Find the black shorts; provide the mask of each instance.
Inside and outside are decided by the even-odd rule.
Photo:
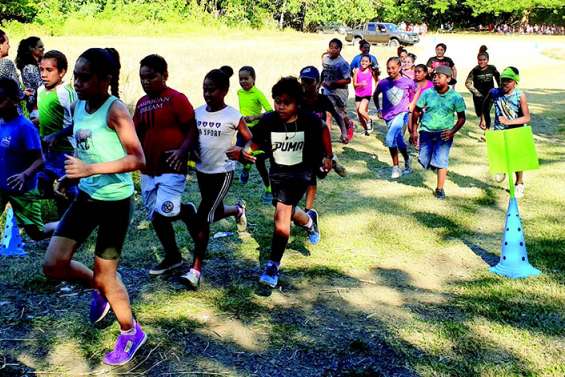
[[[103,259],[112,260],[119,259],[133,212],[133,201],[132,196],[125,199],[114,201],[103,201],[94,199],[84,192],[80,190],[77,198],[72,202],[60,221],[54,236],[67,238],[76,241],[79,245],[83,243],[94,230],[98,226],[98,231],[95,251],[95,255]]]
[[[217,215],[223,214],[223,201],[228,192],[234,177],[234,170],[226,173],[209,174],[197,172],[197,177],[199,188],[201,195],[201,201],[197,213],[197,218],[210,224],[217,220]]]
[[[363,96],[361,97],[356,95],[355,98],[355,102],[361,102],[361,101],[366,99],[367,100],[370,102],[372,98],[372,96]]]
[[[308,186],[312,185],[315,180],[315,174],[312,172],[300,173],[278,173],[270,175],[273,200],[273,206],[278,202],[296,207],[305,194]]]

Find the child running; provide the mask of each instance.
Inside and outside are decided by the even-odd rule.
[[[146,165],[141,171],[141,193],[148,216],[165,252],[165,258],[149,271],[149,275],[160,275],[179,267],[184,263],[176,242],[173,221],[182,220],[188,228],[197,210],[193,203],[182,204],[182,195],[186,186],[187,156],[196,138],[195,120],[193,107],[185,95],[167,86],[168,68],[166,60],[158,55],[148,55],[140,61],[140,81],[145,94],[137,103],[133,119],[146,157]]]
[[[94,289],[90,311],[90,320],[94,323],[100,321],[112,308],[120,326],[120,332],[113,351],[104,355],[103,362],[109,365],[122,365],[130,361],[148,337],[133,316],[127,291],[117,271],[122,249],[132,215],[134,186],[130,172],[144,167],[145,161],[144,154],[126,105],[117,98],[120,64],[118,52],[113,49],[92,48],[83,52],[75,63],[74,72],[74,86],[80,100],[75,104],[73,132],[76,143],[76,156],[68,156],[65,163],[66,177],[75,180],[79,179],[79,193],[62,218],[49,245],[43,265],[44,274],[53,279],[81,282]],[[93,270],[72,258],[78,248],[97,227],[98,229]],[[107,93],[110,86],[112,94]]]
[[[443,66],[437,66],[433,76],[434,89],[428,90],[422,93],[418,100],[412,116],[411,140],[415,145],[419,145],[419,161],[425,169],[432,169],[437,171],[437,184],[434,194],[437,199],[444,200],[445,196],[444,185],[448,170],[449,152],[453,142],[454,135],[465,124],[465,103],[462,97],[449,86],[452,75],[451,67]],[[420,131],[418,135],[418,123],[422,115]],[[457,120],[454,125],[454,113],[457,113]]]
[[[229,80],[233,73],[232,67],[224,66],[219,69],[212,70],[205,76],[203,84],[203,94],[206,104],[195,110],[196,124],[198,132],[198,148],[199,160],[196,165],[198,183],[201,196],[201,200],[191,232],[195,244],[194,249],[194,259],[190,270],[180,277],[194,289],[199,289],[202,273],[202,263],[209,240],[210,224],[230,216],[235,217],[238,231],[243,233],[246,229],[247,225],[244,201],[238,201],[235,206],[225,206],[223,201],[228,192],[233,180],[236,161],[244,157],[251,162],[255,159],[243,152],[243,148],[235,145],[236,134],[240,132],[243,143],[248,143],[251,139],[251,133],[238,110],[225,104],[225,97],[228,93],[230,84]]]
[[[407,77],[413,80],[415,79],[415,67],[416,55],[412,53],[408,53],[406,57],[402,66],[402,75]]]
[[[331,114],[341,128],[343,125],[343,119],[335,109],[327,97],[319,94],[320,82],[320,75],[318,69],[312,66],[307,66],[302,69],[299,75],[304,94],[303,102],[301,108],[306,112],[313,112],[322,122],[322,128],[323,137],[331,138],[331,133],[325,122],[327,113]],[[314,203],[317,193],[317,179],[319,175],[323,178],[323,174],[318,174],[313,174],[307,188],[305,202],[305,212],[313,211],[313,215],[317,216],[317,212],[313,209]],[[345,168],[337,161],[337,158],[334,154],[332,162],[332,167],[336,173],[342,177],[345,177],[347,173]]]
[[[483,103],[483,108],[480,126],[483,129],[489,129],[486,120],[486,115],[489,111],[488,104],[492,101],[495,110],[494,129],[499,130],[521,127],[530,122],[530,114],[526,96],[517,86],[520,80],[518,69],[512,66],[504,69],[500,76],[501,82],[501,87],[491,89],[488,94]],[[520,198],[524,196],[525,192],[525,186],[523,180],[523,172],[516,172],[515,193],[515,197]],[[505,175],[501,174],[496,176],[496,180],[500,182],[505,179]]]
[[[239,80],[241,88],[237,91],[239,102],[239,108],[247,125],[251,130],[258,122],[261,117],[263,108],[267,112],[272,111],[272,108],[262,91],[255,86],[256,74],[254,68],[250,66],[245,66],[239,69]],[[270,204],[272,201],[272,195],[268,172],[265,164],[266,158],[264,155],[258,155],[255,164],[265,187],[265,191],[262,197],[263,203]],[[249,179],[250,171],[254,164],[245,164],[240,175],[240,180],[242,184],[246,184]]]
[[[342,45],[341,40],[334,38],[329,43],[328,51],[323,55],[322,62],[323,69],[321,74],[322,82],[322,94],[327,96],[344,120],[346,127],[341,129],[341,142],[348,143],[353,135],[353,124],[348,117],[347,112],[348,86],[351,82],[350,66],[341,55]],[[328,113],[326,122],[328,126],[331,124],[331,115]]]
[[[45,165],[43,171],[39,175],[39,186],[43,197],[55,199],[59,217],[61,217],[78,193],[76,185],[65,187],[65,196],[59,195],[54,191],[53,183],[65,175],[65,155],[74,153],[74,149],[68,138],[58,138],[58,133],[68,127],[72,127],[72,107],[77,98],[76,92],[70,84],[66,84],[63,80],[68,68],[67,58],[64,54],[55,50],[46,52],[40,63],[40,71],[43,85],[38,88],[39,132],[44,144]]]
[[[0,78],[0,118],[4,120],[0,124],[0,215],[9,202],[13,210],[18,226],[22,227],[28,236],[34,240],[40,240],[49,237],[56,226],[56,222],[44,225],[41,212],[41,205],[36,187],[37,183],[37,172],[44,163],[39,136],[36,127],[27,119],[18,113],[19,92],[17,83],[9,78]]]
[[[386,122],[388,129],[385,139],[385,143],[389,150],[393,164],[391,178],[396,179],[403,175],[412,173],[411,163],[404,138],[404,126],[408,123],[408,118],[410,101],[415,92],[415,86],[414,81],[401,75],[401,65],[400,58],[396,57],[390,57],[387,62],[387,69],[388,77],[379,81],[373,97],[378,112],[378,116]],[[398,152],[404,157],[404,169],[400,170]],[[383,105],[381,110],[378,98],[381,93],[383,96]]]
[[[372,97],[373,91],[373,71],[371,67],[371,62],[369,56],[362,56],[360,63],[360,68],[354,71],[353,80],[353,85],[355,89],[355,105],[359,121],[367,137],[372,132],[372,125],[369,127],[371,120],[368,113],[369,103]]]
[[[307,230],[311,244],[316,244],[321,240],[316,213],[312,211],[307,213],[297,206],[304,195],[313,175],[321,169],[326,173],[331,169],[333,156],[329,132],[322,132],[322,123],[316,115],[300,109],[303,97],[303,88],[295,77],[287,77],[279,80],[271,89],[276,111],[263,116],[254,130],[251,150],[262,149],[269,152],[271,162],[270,175],[273,191],[275,209],[274,220],[274,229],[270,256],[259,282],[274,288],[278,283],[280,263],[289,240],[291,221]]]
[[[486,46],[482,45],[477,56],[477,65],[469,73],[466,80],[465,85],[472,95],[476,115],[481,120],[483,116],[483,107],[485,108],[484,118],[486,129],[490,128],[491,124],[490,112],[492,105],[491,101],[483,105],[484,100],[488,95],[489,91],[494,88],[496,83],[497,87],[500,87],[500,74],[494,65],[489,65],[489,56]]]
[[[351,73],[353,74],[355,70],[360,67],[361,59],[364,56],[368,56],[370,59],[371,66],[376,75],[378,79],[378,68],[379,68],[377,59],[374,55],[370,54],[371,44],[364,39],[359,41],[359,46],[360,54],[356,55],[352,60],[350,64]]]

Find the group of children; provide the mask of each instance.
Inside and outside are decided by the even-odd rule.
[[[372,98],[388,129],[385,141],[393,161],[393,179],[412,171],[403,129],[409,128],[411,142],[419,148],[419,161],[424,167],[437,169],[438,181],[435,196],[444,199],[443,185],[447,174],[448,154],[455,134],[465,123],[465,105],[461,96],[449,86],[454,73],[452,68],[441,64],[433,68],[431,85],[427,66],[416,66],[413,79],[404,74],[401,57],[388,58],[386,79],[378,80],[379,72],[376,58],[369,54],[370,44],[361,42],[361,52],[349,65],[341,55],[342,42],[334,38],[322,58],[322,73],[314,66],[304,67],[297,77],[282,77],[271,89],[274,108],[255,85],[256,73],[252,66],[244,66],[239,69],[239,110],[224,103],[234,71],[228,65],[207,72],[202,85],[205,104],[195,109],[185,95],[167,85],[168,69],[166,60],[158,55],[148,55],[139,62],[139,77],[145,95],[137,101],[133,118],[119,97],[120,56],[115,49],[91,48],[82,53],[74,64],[73,87],[64,81],[68,66],[65,54],[55,50],[44,53],[38,63],[42,84],[36,91],[37,126],[20,113],[21,89],[13,78],[0,78],[0,205],[11,204],[19,224],[33,240],[51,237],[43,265],[44,274],[53,279],[79,282],[93,289],[89,320],[99,322],[112,308],[120,325],[121,332],[112,351],[105,355],[104,363],[121,366],[129,361],[148,338],[132,314],[128,293],[117,271],[119,260],[132,215],[134,187],[131,171],[141,170],[141,194],[147,215],[164,250],[164,259],[148,271],[152,275],[160,275],[183,265],[172,222],[183,221],[194,242],[194,257],[190,269],[180,278],[196,290],[201,283],[203,262],[209,240],[211,223],[233,216],[240,232],[247,228],[246,204],[241,200],[229,206],[223,202],[234,179],[237,161],[243,165],[239,180],[246,185],[252,166],[256,165],[265,188],[262,200],[274,204],[274,226],[270,256],[259,279],[260,284],[277,287],[281,260],[288,243],[292,223],[304,229],[311,244],[321,242],[317,211],[313,208],[319,178],[324,178],[332,169],[342,177],[347,173],[334,157],[329,126],[332,116],[340,127],[342,143],[348,143],[352,136],[352,123],[347,114],[348,84],[354,83],[356,108],[361,125],[368,135],[373,120],[368,114],[368,104]],[[485,94],[496,108],[495,128],[515,126],[529,121],[525,97],[515,86],[519,81],[518,71],[509,67],[500,75],[503,87]],[[96,228],[97,232],[93,269],[73,260],[73,254]],[[201,200],[199,206],[183,201],[188,164],[194,160]],[[39,199],[55,198],[60,221],[43,225]],[[485,116],[489,104],[481,104],[481,127],[487,127]],[[7,36],[0,30],[0,51],[6,51]],[[399,153],[404,157],[404,169],[399,168]],[[305,207],[298,206],[305,196]]]

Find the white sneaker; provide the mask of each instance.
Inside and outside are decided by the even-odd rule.
[[[412,173],[411,162],[411,158],[409,158],[409,159],[405,161],[405,165],[403,170],[402,171],[402,175],[407,175]]]
[[[515,187],[515,196],[516,198],[520,198],[524,197],[525,193],[525,185],[523,184],[516,184]]]
[[[402,174],[400,169],[399,166],[395,165],[394,167],[393,165],[391,176],[392,179],[396,179],[400,177]]]
[[[497,173],[495,176],[495,181],[499,183],[504,181],[506,177],[506,174],[504,173]]]
[[[201,272],[198,271],[192,268],[189,271],[181,276],[179,277],[182,279],[192,288],[196,290],[199,288],[201,277]]]
[[[239,200],[236,204],[236,206],[242,209],[242,213],[238,216],[236,216],[237,231],[241,233],[246,231],[247,229],[246,207],[246,205],[244,201],[243,200]]]

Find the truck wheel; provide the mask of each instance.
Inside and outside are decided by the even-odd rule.
[[[361,41],[362,38],[358,36],[357,36],[355,37],[354,37],[352,41],[352,45],[355,46],[357,45],[358,46],[360,41]]]
[[[390,48],[391,47],[396,48],[400,46],[400,43],[398,39],[394,38],[392,38],[389,42],[388,44]]]

